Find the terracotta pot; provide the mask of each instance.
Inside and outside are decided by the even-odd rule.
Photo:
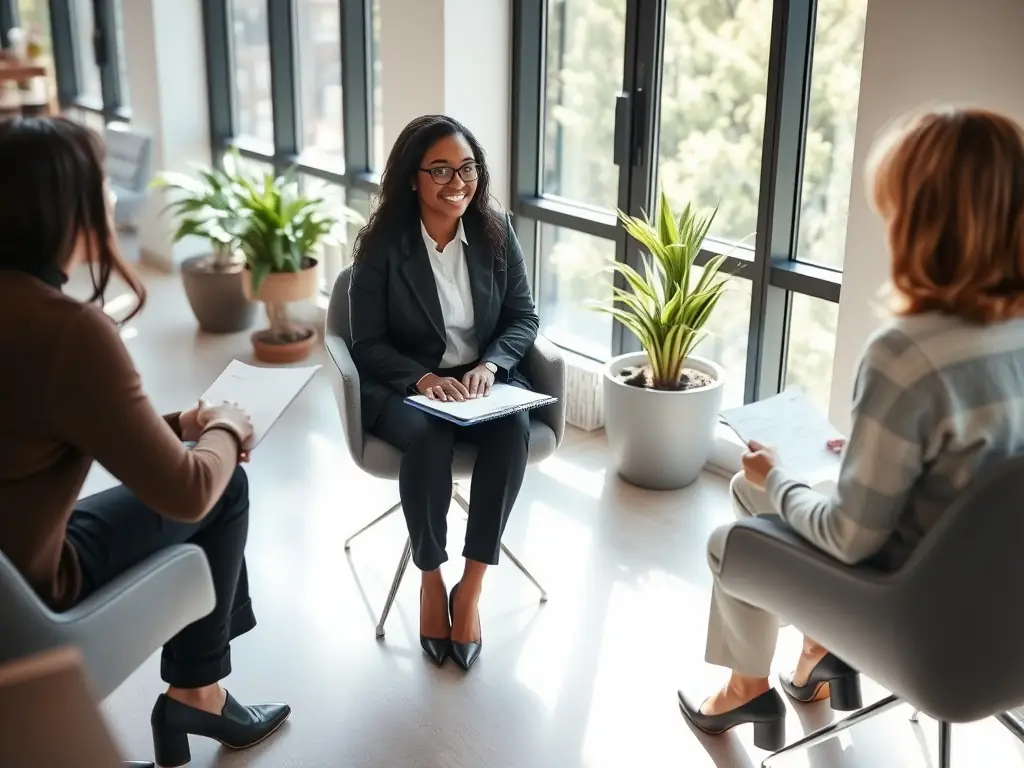
[[[273,343],[267,340],[270,334],[268,330],[258,331],[252,334],[251,339],[255,358],[261,362],[272,364],[285,364],[298,362],[308,357],[317,341],[317,335],[316,330],[308,326],[302,326],[310,332],[308,337],[298,341],[287,343]]]
[[[252,293],[252,274],[247,266],[243,276],[245,297],[266,303],[287,303],[311,299],[317,294],[318,287],[317,261],[307,256],[304,267],[300,272],[271,273],[264,279],[257,294]]]

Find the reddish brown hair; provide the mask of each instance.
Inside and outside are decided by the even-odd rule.
[[[116,274],[127,284],[137,298],[136,306],[124,321],[138,314],[145,301],[145,290],[139,278],[121,256],[107,198],[104,145],[95,132],[64,118],[17,118],[0,123],[0,259],[13,263],[44,264],[66,271],[76,247],[82,241],[88,246],[87,260],[93,287],[92,301],[102,301],[112,275]]]
[[[874,206],[885,222],[892,259],[891,283],[897,297],[896,311],[902,315],[936,311],[957,315],[970,322],[986,324],[1024,315],[1024,129],[1006,116],[979,109],[948,109],[925,112],[904,122],[877,144],[869,168],[868,186]]]

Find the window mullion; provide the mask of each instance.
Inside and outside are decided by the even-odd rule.
[[[301,119],[298,101],[297,74],[297,62],[295,54],[295,13],[294,0],[268,0],[268,24],[270,56],[272,112],[274,123],[274,136],[275,164],[278,171],[286,171],[300,151]]]

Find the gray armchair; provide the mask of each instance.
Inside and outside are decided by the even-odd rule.
[[[210,612],[216,604],[209,566],[202,550],[194,545],[181,545],[165,549],[124,573],[73,608],[63,613],[54,613],[42,602],[6,557],[0,553],[0,664],[49,649],[70,645],[80,650],[95,696],[105,699],[157,649],[182,629]]]
[[[771,755],[811,746],[904,702],[929,715],[940,722],[939,768],[949,767],[951,724],[974,721],[1024,705],[1024,625],[1018,611],[1024,600],[1023,518],[1018,512],[1024,458],[1015,458],[976,478],[942,518],[905,565],[893,574],[842,564],[808,544],[775,515],[740,521],[728,534],[720,577],[725,591],[768,610],[803,631],[894,694]]]
[[[341,272],[334,286],[326,319],[325,346],[334,366],[334,389],[348,447],[356,465],[374,477],[397,480],[401,462],[401,452],[383,440],[364,432],[361,417],[359,376],[349,351],[350,336],[348,290],[352,271],[350,266]],[[565,388],[565,367],[561,353],[552,343],[539,336],[534,346],[523,361],[522,370],[536,391],[559,398],[557,403],[532,411],[528,461],[532,464],[544,460],[554,453],[563,439],[565,428],[564,394]],[[459,483],[471,477],[476,448],[468,444],[456,444],[453,466],[453,500],[468,513],[468,500]],[[376,628],[377,638],[385,637],[384,625],[411,557],[411,542],[407,539],[387,600]],[[546,590],[503,543],[502,552],[539,589],[541,602],[548,600]],[[344,546],[347,551],[353,539],[400,509],[400,503],[395,505],[350,536]]]
[[[118,228],[130,228],[135,226],[147,199],[147,190],[152,174],[152,137],[132,131],[124,124],[112,124],[105,130],[105,142],[107,151],[106,168],[112,190],[116,198],[115,209],[115,222]]]

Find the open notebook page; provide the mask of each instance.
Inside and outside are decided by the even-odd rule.
[[[234,359],[201,398],[209,404],[218,404],[225,401],[236,403],[250,414],[254,428],[254,445],[258,444],[319,369],[319,365],[293,368],[259,367],[248,365]]]

